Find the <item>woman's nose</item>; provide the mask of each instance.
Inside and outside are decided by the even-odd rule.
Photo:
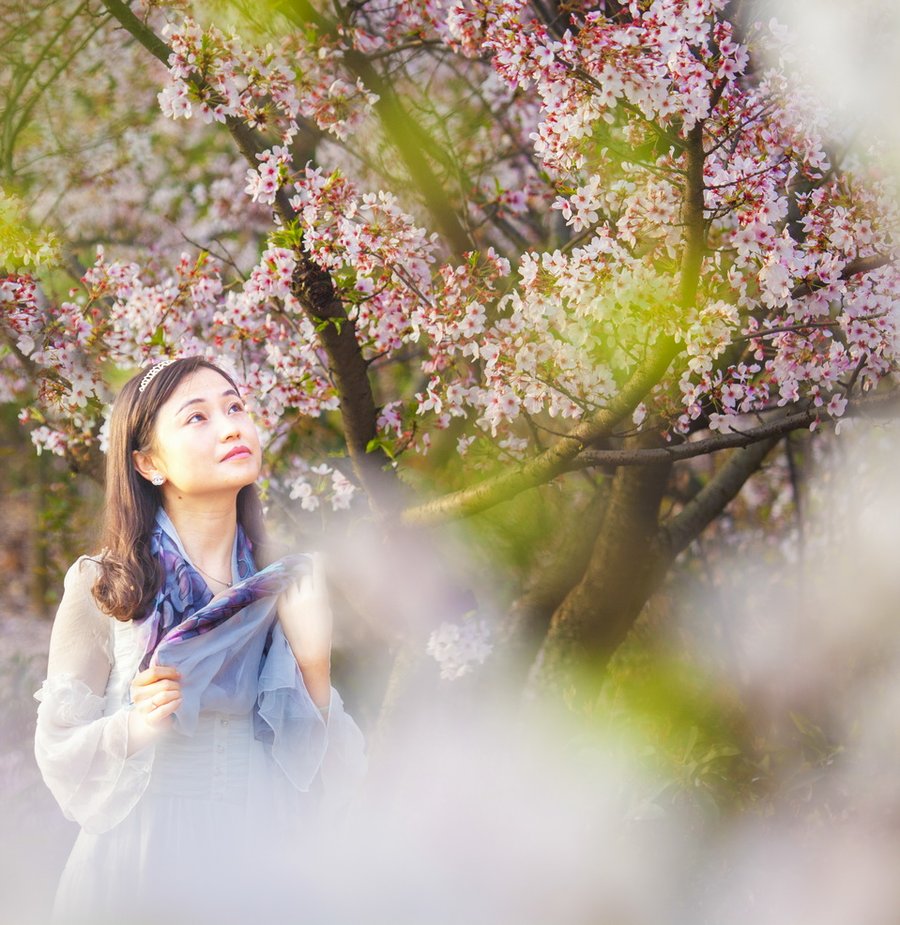
[[[231,415],[225,417],[221,430],[221,440],[227,440],[240,435],[241,431],[239,422]]]

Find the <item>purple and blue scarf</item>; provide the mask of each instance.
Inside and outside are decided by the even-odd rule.
[[[165,578],[145,618],[145,651],[138,670],[144,670],[156,661],[154,657],[160,646],[170,647],[215,629],[244,608],[263,597],[278,595],[303,574],[307,567],[308,555],[288,555],[257,572],[252,554],[252,546],[242,526],[238,523],[233,559],[238,581],[215,599],[204,578],[185,556],[179,542],[169,533],[175,530],[166,514],[160,509],[150,543],[152,553],[160,560]]]
[[[307,790],[317,771],[327,741],[326,724],[307,691],[296,660],[276,615],[276,597],[292,582],[311,572],[312,558],[303,554],[287,556],[256,572],[251,543],[239,525],[232,554],[232,572],[239,581],[215,599],[198,570],[190,563],[173,525],[163,509],[159,507],[150,547],[163,566],[164,580],[148,613],[139,624],[143,654],[139,669],[158,664],[177,667],[181,674],[182,703],[173,716],[176,733],[194,736],[203,713],[253,715],[255,737],[264,744],[276,764],[298,790]]]

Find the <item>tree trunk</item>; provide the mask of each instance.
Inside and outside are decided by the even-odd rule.
[[[566,596],[582,578],[590,560],[593,547],[602,524],[609,492],[609,482],[598,485],[593,496],[582,509],[568,509],[565,514],[565,525],[548,538],[548,548],[543,561],[532,570],[522,592],[512,603],[498,627],[492,671],[506,687],[520,690],[545,637],[553,615]]]
[[[593,548],[587,568],[581,580],[566,596],[553,615],[548,633],[532,671],[531,686],[537,692],[559,695],[574,693],[579,700],[594,696],[599,688],[606,663],[628,633],[657,583],[660,561],[657,544],[659,507],[666,488],[671,464],[620,468],[614,477],[602,526]]]

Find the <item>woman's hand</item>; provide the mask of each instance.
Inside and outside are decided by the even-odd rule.
[[[149,743],[166,727],[171,724],[172,714],[180,707],[182,700],[180,680],[181,676],[179,671],[173,667],[157,665],[140,672],[136,675],[131,684],[131,694],[134,708],[129,719],[129,755]]]
[[[312,573],[302,577],[300,581],[289,586],[279,597],[277,607],[278,618],[299,667],[308,691],[320,710],[327,708],[330,698],[330,664],[332,637],[332,616],[327,596],[323,563],[320,555],[314,553]]]
[[[162,726],[181,704],[180,672],[174,667],[156,665],[138,673],[131,684],[131,693],[135,710],[149,726]]]

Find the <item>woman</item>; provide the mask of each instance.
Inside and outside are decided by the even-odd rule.
[[[160,362],[128,381],[114,404],[110,425],[104,550],[98,558],[81,557],[69,570],[51,638],[47,679],[40,690],[35,754],[45,780],[67,816],[82,826],[59,886],[53,915],[57,921],[140,921],[158,916],[242,920],[269,907],[268,921],[277,921],[280,904],[288,905],[305,852],[315,851],[311,809],[344,798],[365,770],[362,737],[330,683],[331,620],[317,557],[291,555],[260,570],[266,559],[261,509],[254,485],[262,462],[258,435],[231,377],[206,360],[192,358]]]

